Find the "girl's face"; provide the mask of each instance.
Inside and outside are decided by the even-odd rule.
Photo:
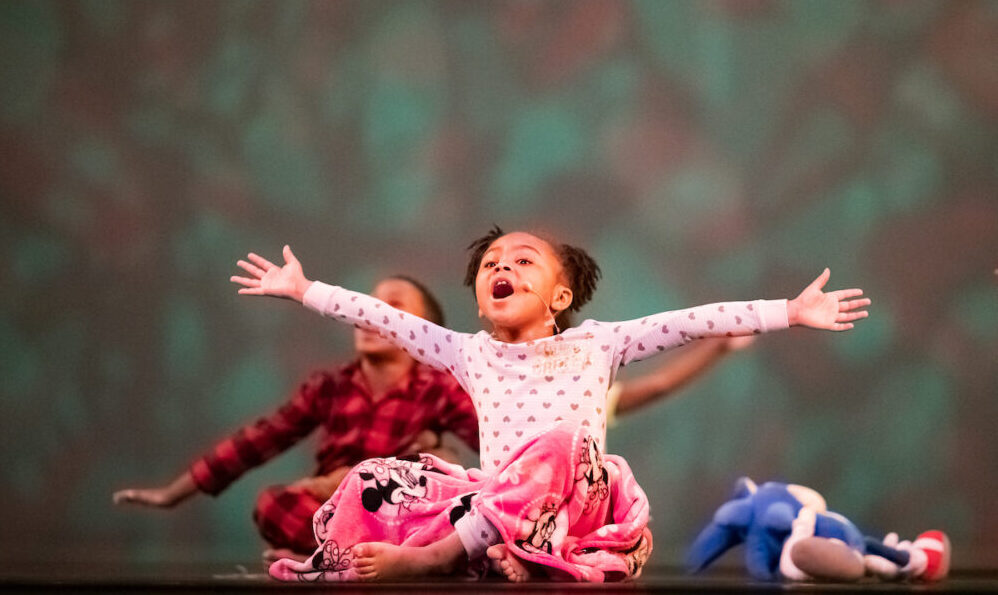
[[[386,279],[376,285],[371,295],[393,307],[419,317],[426,318],[427,310],[421,292],[409,282],[399,279]],[[354,339],[355,349],[358,353],[368,355],[385,354],[401,352],[399,348],[380,335],[377,331],[354,328]]]
[[[563,310],[571,304],[572,293],[563,279],[563,268],[554,250],[549,243],[528,233],[514,232],[501,237],[491,244],[481,259],[475,285],[477,303],[482,313],[494,326],[515,329],[524,329],[538,324],[547,325],[553,320],[552,313]]]

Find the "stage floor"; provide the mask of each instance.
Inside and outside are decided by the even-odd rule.
[[[7,593],[32,592],[154,593],[297,592],[319,590],[341,594],[440,593],[456,594],[514,592],[518,594],[598,593],[711,593],[734,592],[879,592],[918,591],[975,593],[998,592],[998,569],[956,570],[947,580],[935,585],[928,585],[867,582],[848,584],[770,584],[749,580],[741,571],[721,569],[701,576],[689,576],[674,568],[648,568],[636,582],[610,585],[536,582],[515,585],[499,580],[468,583],[457,580],[366,584],[285,584],[274,581],[265,575],[259,562],[240,564],[133,564],[121,565],[75,564],[62,560],[50,560],[45,563],[27,564],[0,568],[0,589]]]

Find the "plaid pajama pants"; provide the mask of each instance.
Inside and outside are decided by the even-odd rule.
[[[297,553],[310,554],[314,552],[317,546],[313,525],[313,515],[324,503],[302,488],[291,488],[281,485],[267,487],[258,497],[253,514],[253,518],[263,538],[274,548],[287,548]]]

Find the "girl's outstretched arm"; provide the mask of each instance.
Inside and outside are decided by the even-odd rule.
[[[271,296],[294,300],[319,313],[362,328],[376,331],[414,358],[433,367],[451,373],[464,388],[464,359],[457,356],[463,350],[462,339],[463,335],[397,309],[371,296],[309,280],[304,275],[301,264],[286,244],[283,250],[285,266],[279,266],[254,253],[248,255],[249,262],[240,259],[237,263],[249,276],[231,276],[230,281],[243,286],[238,292],[247,295]]]
[[[240,259],[236,264],[250,275],[248,276],[231,276],[230,281],[245,286],[237,291],[241,294],[279,297],[301,302],[305,292],[312,282],[304,276],[301,264],[292,252],[289,246],[285,245],[283,249],[285,264],[280,267],[266,259],[252,252],[248,254],[248,262]]]
[[[868,311],[858,309],[870,305],[871,301],[867,298],[855,299],[862,295],[863,291],[857,288],[827,292],[822,291],[830,276],[830,271],[827,267],[822,273],[795,298],[787,302],[788,321],[791,326],[800,325],[818,329],[841,331],[853,328],[853,321],[867,317]]]
[[[862,289],[849,289],[827,292],[821,291],[831,275],[827,268],[793,300],[756,300],[752,302],[730,302],[710,304],[687,309],[660,313],[638,319],[608,324],[613,328],[612,338],[616,347],[620,365],[646,358],[658,352],[707,337],[735,337],[762,333],[798,325],[819,329],[841,331],[853,328],[853,321],[867,317],[868,313],[863,308],[871,303],[869,299],[861,298]]]

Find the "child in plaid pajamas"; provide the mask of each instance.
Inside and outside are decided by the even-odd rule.
[[[366,459],[426,451],[452,460],[455,454],[440,447],[440,434],[449,430],[475,451],[478,447],[478,431],[474,408],[465,392],[452,376],[419,363],[375,332],[357,328],[354,339],[358,360],[334,370],[317,372],[307,379],[279,410],[235,432],[194,463],[170,484],[160,488],[120,490],[114,494],[114,502],[169,508],[199,492],[216,496],[244,473],[268,461],[322,426],[324,435],[316,456],[317,465],[315,474],[287,486],[272,486],[261,492],[252,516],[262,535],[273,548],[265,552],[265,558],[302,557],[316,549],[311,518],[354,464]],[[391,277],[377,284],[372,294],[395,307],[438,324],[443,324],[443,312],[433,296],[420,283],[405,277]]]

